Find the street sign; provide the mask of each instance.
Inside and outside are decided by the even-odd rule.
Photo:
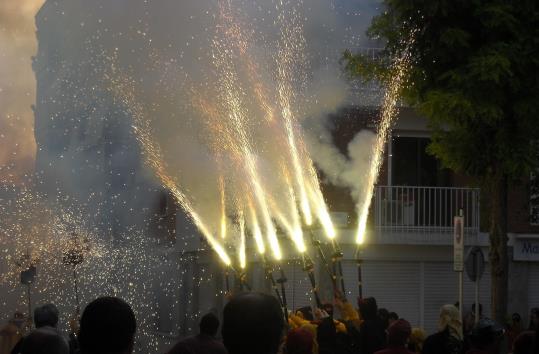
[[[454,271],[458,272],[462,272],[464,269],[464,216],[454,216],[454,237],[453,241],[454,251]]]
[[[32,265],[29,268],[20,272],[20,282],[25,285],[29,285],[29,284],[33,283],[37,273],[36,267]]]
[[[468,251],[465,262],[465,270],[470,280],[474,282],[480,280],[484,272],[485,268],[485,259],[484,254],[481,248],[477,246],[474,246]]]

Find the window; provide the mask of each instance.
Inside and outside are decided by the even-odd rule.
[[[433,156],[427,153],[427,147],[430,142],[430,138],[420,137],[395,137],[391,140],[393,145],[392,152],[392,184],[403,186],[446,186],[448,183],[448,171],[441,169],[440,162]]]

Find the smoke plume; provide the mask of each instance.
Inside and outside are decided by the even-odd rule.
[[[358,135],[349,146],[348,156],[341,154],[334,146],[326,116],[343,105],[361,102],[362,97],[352,97],[338,62],[344,49],[372,45],[363,35],[373,15],[378,12],[378,2],[314,1],[200,1],[194,2],[125,0],[107,1],[58,0],[46,2],[38,19],[40,48],[35,65],[43,90],[36,106],[36,135],[39,148],[36,166],[46,180],[55,180],[48,186],[50,190],[64,189],[81,202],[91,197],[90,208],[99,220],[114,219],[114,223],[131,223],[146,208],[157,183],[151,183],[153,171],[145,170],[141,163],[144,148],[137,147],[136,134],[130,127],[144,121],[152,139],[159,148],[165,173],[180,187],[197,213],[212,221],[208,227],[216,235],[223,208],[220,189],[224,186],[227,198],[224,203],[229,223],[237,223],[238,205],[257,204],[256,197],[245,201],[245,190],[253,190],[252,176],[245,175],[245,162],[237,159],[238,138],[241,134],[229,119],[234,112],[241,112],[241,129],[247,137],[252,163],[256,165],[260,181],[271,198],[266,204],[280,205],[282,215],[290,215],[289,206],[281,206],[290,197],[287,185],[300,190],[301,182],[296,180],[289,162],[283,154],[289,150],[284,128],[269,122],[271,113],[280,117],[287,110],[292,111],[299,155],[307,153],[332,183],[349,187],[355,199],[361,195],[359,179],[369,158],[364,155],[371,140],[366,132]],[[15,166],[22,168],[25,155],[32,161],[31,99],[23,104],[23,94],[9,96],[9,102],[22,102],[16,106],[26,108],[26,124],[2,124],[23,133],[4,133],[4,141]],[[28,62],[35,49],[32,26],[27,25],[24,56]],[[29,79],[11,80],[32,98],[35,84],[28,66]],[[18,10],[29,22],[38,6],[24,10],[2,8],[10,16]],[[2,76],[16,72],[2,65]],[[23,21],[7,21],[13,28]],[[307,172],[310,168],[307,161],[301,168]],[[2,166],[9,166],[9,162],[2,156]],[[5,88],[0,99],[8,99]],[[229,11],[219,7],[230,3]],[[113,228],[109,222],[104,228]]]

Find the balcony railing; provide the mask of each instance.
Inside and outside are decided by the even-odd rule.
[[[377,186],[375,195],[374,226],[376,236],[379,241],[396,241],[394,236],[407,237],[411,241],[424,242],[433,241],[433,236],[442,236],[439,240],[448,240],[447,236],[453,233],[453,217],[462,210],[465,224],[464,229],[465,235],[477,235],[479,231],[479,189],[473,188],[438,187],[383,186]]]

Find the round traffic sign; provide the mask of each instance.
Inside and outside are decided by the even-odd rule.
[[[485,268],[485,259],[484,254],[482,250],[479,246],[474,246],[469,249],[465,261],[465,270],[470,280],[474,282],[480,280],[484,272]]]

